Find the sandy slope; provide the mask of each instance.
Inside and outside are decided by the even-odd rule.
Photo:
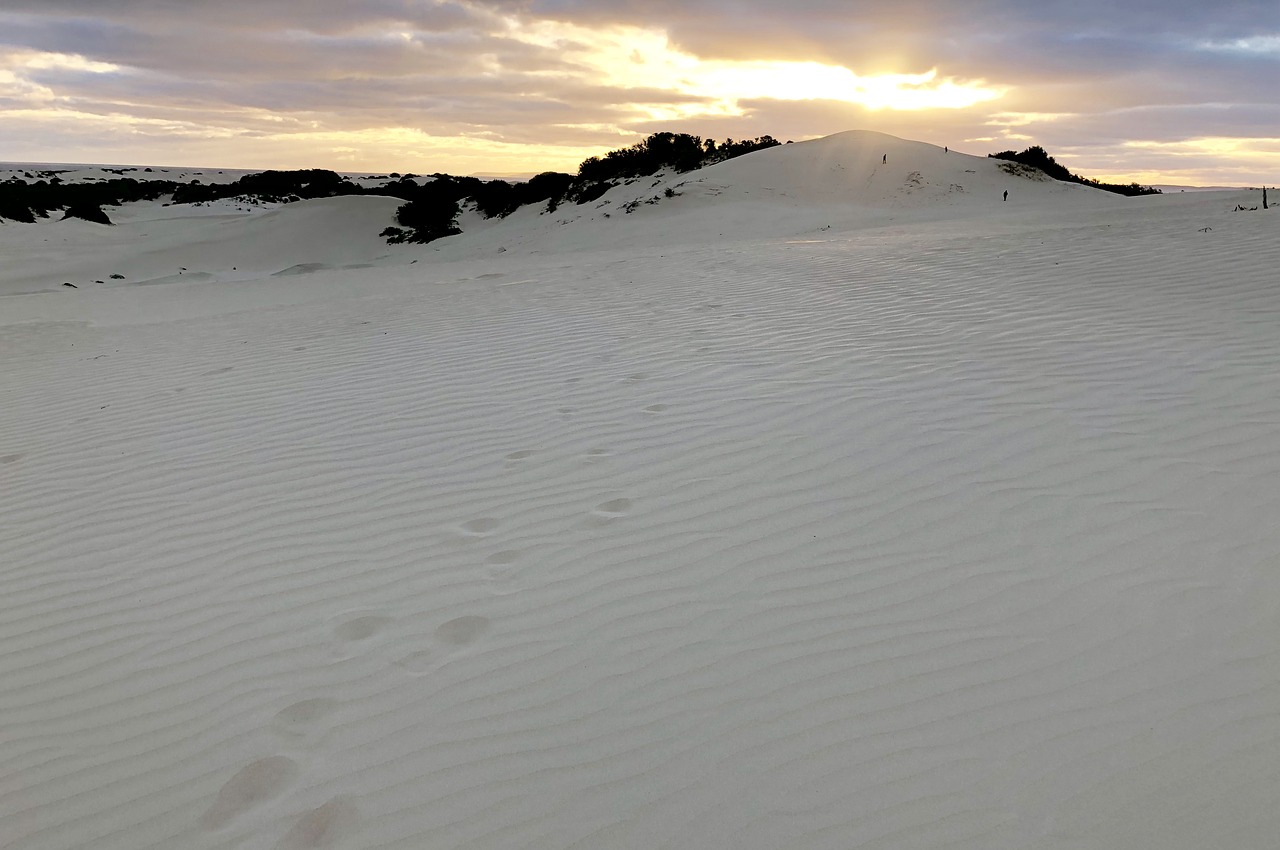
[[[721,243],[784,236],[823,238],[829,231],[862,230],[934,222],[996,217],[1011,225],[1046,213],[1059,216],[1067,212],[1104,212],[1126,205],[1123,198],[1086,187],[1016,176],[1005,171],[1006,163],[869,131],[850,131],[821,139],[767,149],[689,173],[636,179],[611,190],[598,201],[585,205],[565,205],[551,215],[527,208],[502,221],[468,221],[463,235],[434,244],[440,255],[454,260],[493,252],[498,248],[530,252],[592,249],[600,245],[638,247]]]
[[[7,261],[0,271],[0,294],[15,294],[56,289],[69,282],[82,289],[116,285],[196,281],[251,280],[283,272],[377,262],[394,253],[378,233],[393,222],[400,199],[376,196],[353,196],[303,201],[268,209],[239,207],[233,200],[197,208],[146,202],[108,210],[115,225],[107,226],[74,219],[63,221],[54,216],[34,224],[0,223],[0,246],[6,250]]]
[[[765,237],[721,238],[712,218],[678,241],[608,246],[592,240],[612,219],[554,226],[563,242],[450,261],[445,249],[416,264],[229,282],[55,292],[0,299],[0,728],[0,816],[6,848],[981,848],[1267,848],[1280,830],[1280,530],[1280,392],[1276,214],[1230,213],[1234,194],[1025,205],[940,218],[886,190],[876,198],[895,216],[797,239],[787,199],[727,205]],[[656,234],[659,205],[622,225]],[[823,168],[820,144],[779,152]]]

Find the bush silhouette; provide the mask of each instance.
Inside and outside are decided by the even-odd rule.
[[[460,232],[457,221],[465,203],[487,218],[504,217],[524,206],[545,203],[549,212],[568,200],[581,204],[595,201],[620,182],[671,170],[680,173],[781,144],[771,136],[720,142],[685,133],[658,132],[633,145],[583,160],[576,174],[544,172],[520,183],[436,174],[420,186],[413,175],[390,172],[390,183],[367,189],[334,172],[322,169],[270,170],[244,176],[229,183],[205,184],[198,180],[182,183],[167,179],[139,181],[123,174],[139,169],[111,169],[118,178],[67,184],[53,171],[38,172],[35,183],[14,178],[0,183],[0,219],[31,223],[57,209],[69,216],[110,223],[103,207],[170,196],[172,204],[200,204],[227,198],[248,197],[251,203],[289,203],[304,199],[371,194],[395,197],[405,201],[396,213],[397,226],[386,228],[381,235],[390,242],[428,242]],[[669,189],[666,198],[678,194]]]
[[[76,184],[65,183],[55,175],[48,181],[41,179],[30,184],[14,178],[0,183],[0,218],[32,224],[37,217],[46,217],[50,211],[74,208],[97,208],[144,200],[154,200],[175,190],[178,184],[170,181],[141,181],[131,178],[123,178]]]
[[[1130,196],[1161,194],[1161,190],[1150,187],[1143,187],[1135,182],[1128,184],[1110,184],[1081,177],[1072,173],[1065,167],[1060,164],[1039,145],[1034,145],[1019,153],[1010,150],[989,154],[988,157],[1009,161],[1036,168],[1056,180],[1084,185],[1110,192]]]
[[[421,187],[418,194],[398,209],[395,220],[407,230],[402,241],[425,243],[462,232],[456,225],[460,207],[453,186],[447,185],[447,181],[434,181]],[[442,187],[435,184],[445,182]]]
[[[100,206],[89,204],[79,204],[68,207],[65,211],[62,220],[70,218],[77,218],[100,224],[109,225],[113,224]]]

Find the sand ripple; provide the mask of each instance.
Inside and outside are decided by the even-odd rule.
[[[1280,297],[1277,241],[1241,227],[1202,233],[1174,213],[1124,227],[1081,222],[975,236],[946,229],[633,255],[596,254],[510,269],[522,285],[428,271],[363,273],[358,295],[281,308],[120,327],[57,324],[0,326],[6,367],[0,379],[0,815],[6,848],[436,847],[967,848],[1265,847],[1280,830],[1280,606]],[[316,271],[299,285],[320,285],[345,273]]]

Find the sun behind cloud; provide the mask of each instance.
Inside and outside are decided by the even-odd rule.
[[[691,94],[708,94],[734,100],[761,98],[780,100],[828,100],[852,103],[873,109],[915,110],[945,108],[950,109],[963,108],[998,98],[1002,92],[976,83],[961,83],[951,80],[938,80],[936,68],[921,74],[884,74],[861,76],[844,67],[808,62],[716,62],[703,64],[685,92]]]
[[[846,67],[809,61],[703,59],[675,47],[664,31],[630,26],[588,27],[556,21],[522,22],[511,18],[506,35],[511,39],[546,48],[555,47],[574,65],[573,74],[581,74],[618,89],[665,91],[702,100],[678,106],[679,116],[743,114],[743,101],[766,99],[785,101],[825,100],[855,104],[872,109],[912,110],[959,109],[1000,98],[1006,91],[979,80],[962,80],[940,77],[937,68],[921,73],[881,73],[861,75]]]

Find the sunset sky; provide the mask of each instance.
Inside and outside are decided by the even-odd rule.
[[[1040,143],[1077,174],[1111,180],[1212,185],[1280,183],[1280,2],[1195,0],[874,0],[865,3],[812,0],[327,0],[0,0],[0,161],[67,162],[502,174],[574,169],[585,156],[633,143],[657,129],[733,139],[767,134],[796,141],[850,129],[872,129],[978,154]]]

